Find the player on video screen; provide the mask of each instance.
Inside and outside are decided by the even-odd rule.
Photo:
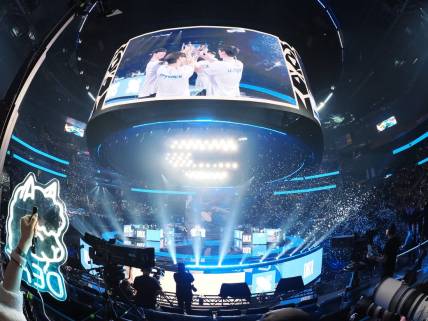
[[[209,67],[210,61],[213,62],[218,60],[215,57],[215,52],[209,51],[207,47],[205,47],[201,50],[200,50],[198,62],[196,64],[196,68],[197,76],[195,84],[196,87],[199,91],[198,96],[212,96],[211,82],[211,77],[207,74],[205,70]]]
[[[156,93],[156,87],[157,71],[161,64],[163,59],[166,54],[166,49],[160,48],[152,52],[152,56],[146,67],[145,72],[145,78],[143,83],[139,90],[138,97],[153,97]]]
[[[181,52],[174,52],[167,54],[164,59],[165,63],[158,68],[157,75],[157,80],[156,85],[157,89],[156,93],[156,97],[181,96],[190,96],[189,81],[190,77],[193,75],[195,68],[195,59],[190,54],[192,49],[189,45]]]
[[[234,46],[223,46],[218,49],[218,53],[221,60],[217,61],[207,56],[205,59],[209,62],[208,67],[204,69],[204,72],[210,76],[211,84],[211,92],[213,96],[228,97],[236,97],[240,96],[239,85],[242,77],[243,67],[243,63],[236,58],[239,53],[239,49]]]

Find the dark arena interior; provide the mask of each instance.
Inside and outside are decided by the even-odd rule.
[[[1,179],[0,232],[0,321],[76,320],[177,320],[181,321],[312,320],[375,320],[428,321],[428,0],[289,0],[167,1],[110,0],[3,0],[0,4],[0,113],[1,135],[0,158]]]

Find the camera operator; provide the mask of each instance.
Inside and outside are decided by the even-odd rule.
[[[7,266],[4,275],[4,280],[2,284],[0,284],[0,320],[5,321],[25,321],[26,319],[23,313],[23,296],[20,290],[21,281],[23,268],[26,266],[26,255],[31,246],[34,235],[37,228],[38,217],[37,213],[34,215],[27,215],[21,218],[20,226],[21,232],[21,237],[17,247],[10,255],[11,259]]]
[[[151,309],[156,309],[157,296],[162,293],[162,289],[158,280],[154,277],[150,276],[152,268],[146,268],[142,269],[143,275],[139,276],[135,278],[133,286],[137,291],[135,298],[136,304],[144,308]]]
[[[183,312],[189,313],[191,309],[191,306],[193,295],[192,291],[196,291],[195,287],[193,286],[194,278],[191,273],[185,270],[185,266],[184,263],[177,263],[177,271],[174,275],[174,279],[176,283],[176,294],[179,307]]]
[[[373,260],[379,263],[381,263],[382,267],[382,276],[381,274],[382,279],[389,277],[393,277],[395,270],[396,260],[399,248],[401,243],[400,239],[397,235],[397,230],[396,225],[393,223],[389,225],[386,231],[386,235],[388,239],[380,256],[376,256],[368,254],[367,257],[369,260]]]

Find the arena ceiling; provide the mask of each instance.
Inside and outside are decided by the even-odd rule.
[[[327,128],[351,132],[365,140],[370,140],[372,135],[376,135],[375,124],[393,114],[399,119],[399,126],[392,135],[412,127],[416,121],[421,122],[426,115],[427,93],[424,87],[428,80],[427,53],[428,39],[428,2],[416,0],[362,1],[300,1],[296,0],[280,1],[232,1],[205,2],[203,6],[197,1],[179,1],[143,3],[139,1],[109,1],[102,12],[98,10],[89,16],[82,31],[78,55],[82,58],[80,66],[85,72],[87,82],[96,87],[114,50],[133,36],[163,28],[194,25],[224,25],[248,27],[277,35],[297,48],[304,62],[316,100],[320,104],[332,93],[334,94],[323,109],[321,117]],[[345,121],[331,126],[332,118],[345,118]],[[118,8],[117,14],[110,16]]]
[[[88,91],[95,95],[108,64],[116,48],[132,37],[150,31],[171,27],[197,25],[227,25],[247,27],[274,34],[296,47],[303,59],[316,100],[320,105],[332,93],[331,99],[324,106],[321,116],[327,134],[338,135],[353,134],[355,143],[367,142],[376,138],[375,124],[391,115],[397,116],[399,125],[385,134],[390,139],[424,121],[426,116],[428,93],[425,89],[428,78],[428,68],[426,63],[428,52],[428,2],[421,0],[381,0],[345,1],[333,0],[241,1],[237,0],[206,2],[202,5],[197,1],[142,2],[137,0],[120,1],[119,0],[102,1],[103,6],[96,5],[86,19],[85,15],[92,6],[82,6],[80,23],[60,39],[49,55],[59,57],[42,71],[40,76],[55,83],[54,89],[49,96],[40,96],[37,86],[45,86],[40,81],[29,94],[33,105],[46,106],[55,104],[57,113],[72,114],[79,120],[86,121],[91,110],[93,101],[88,98]],[[36,12],[38,17],[33,24],[36,31],[43,26],[36,39],[41,39],[46,32],[46,20],[43,15],[46,4],[42,1],[28,1],[31,11],[25,13],[27,18]],[[23,14],[14,1],[8,1],[2,12],[10,12],[10,6],[15,8],[14,14],[18,16]],[[63,2],[49,16],[55,16],[67,6]],[[15,38],[14,51],[21,52],[29,46],[19,46]],[[10,29],[14,23],[4,20],[2,24]]]

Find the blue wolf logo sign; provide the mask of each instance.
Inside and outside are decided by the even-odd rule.
[[[29,285],[42,292],[47,292],[56,299],[63,301],[67,298],[67,294],[64,279],[60,269],[61,265],[65,263],[67,259],[67,249],[64,242],[64,235],[68,229],[69,223],[65,205],[60,196],[60,185],[58,179],[53,179],[46,184],[42,184],[38,182],[34,173],[29,173],[24,180],[16,186],[9,202],[7,222],[6,226],[7,230],[7,236],[6,253],[10,255],[13,249],[17,246],[20,236],[20,219],[26,214],[31,213],[32,206],[37,206],[39,218],[38,228],[36,234],[37,240],[37,244],[35,253],[28,253],[27,258],[27,265],[24,269],[22,278]]]

